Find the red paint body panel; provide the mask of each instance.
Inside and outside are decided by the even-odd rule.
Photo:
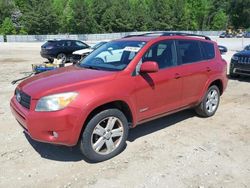
[[[124,70],[116,72],[112,71],[105,71],[86,69],[74,66],[63,68],[53,71],[43,73],[28,79],[19,84],[17,88],[32,97],[31,105],[29,110],[20,105],[17,101],[15,95],[11,100],[10,104],[12,112],[16,119],[25,129],[32,138],[39,141],[70,146],[77,144],[82,129],[89,114],[98,107],[104,104],[115,101],[122,101],[127,104],[131,112],[133,119],[132,125],[133,127],[140,123],[162,114],[183,109],[188,106],[193,106],[199,104],[204,94],[211,83],[216,80],[221,81],[223,86],[223,92],[227,86],[226,63],[222,59],[216,44],[216,54],[215,59],[208,61],[177,66],[172,68],[160,69],[158,72],[138,75],[132,75],[139,61],[150,46],[162,40],[177,39],[185,39],[188,37],[178,36],[166,37],[139,37],[125,38],[120,40],[148,41],[147,43]],[[78,92],[78,96],[69,106],[62,110],[54,112],[36,112],[35,107],[38,101],[41,97],[53,94],[73,91]],[[58,133],[59,137],[55,138],[52,134],[53,130]],[[192,40],[202,40],[197,38],[192,38]]]

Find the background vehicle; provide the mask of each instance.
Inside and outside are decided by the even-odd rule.
[[[95,50],[77,65],[63,68],[39,74],[20,83],[15,90],[15,95],[11,100],[11,108],[14,115],[26,131],[33,139],[44,142],[72,146],[80,142],[80,148],[82,152],[89,160],[97,162],[109,159],[120,153],[125,146],[129,128],[132,128],[139,124],[179,111],[193,107],[199,116],[210,117],[215,114],[219,105],[220,97],[227,86],[226,63],[222,58],[216,43],[211,41],[209,37],[182,33],[161,32],[159,33],[128,37],[110,42]]]
[[[233,77],[238,77],[240,75],[250,76],[250,45],[249,45],[245,47],[244,50],[237,53],[233,55],[232,59],[231,57],[230,70],[230,76]]]
[[[250,32],[246,32],[244,35],[245,38],[250,38]]]
[[[52,63],[55,58],[58,59],[62,59],[62,63],[66,63],[72,55],[73,52],[77,50],[89,48],[89,45],[77,40],[50,40],[41,46],[41,51],[40,53],[42,57],[48,59]]]
[[[92,47],[80,50],[74,51],[72,56],[70,60],[72,63],[76,63],[77,62],[81,59],[85,57],[93,51],[103,45],[107,43],[108,42],[103,42],[105,41],[101,42],[100,42],[93,46]]]

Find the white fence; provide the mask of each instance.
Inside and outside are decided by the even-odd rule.
[[[0,42],[4,42],[4,38],[1,34],[0,37]]]
[[[128,35],[133,35],[147,33],[145,32],[124,32],[122,33],[116,33],[96,34],[92,34],[72,35],[63,34],[57,35],[7,35],[7,42],[43,42],[48,40],[59,39],[72,39],[86,41],[92,41],[111,40],[121,38]],[[202,34],[208,36],[220,36],[218,35],[222,33],[222,31],[179,31],[182,32],[197,34]]]

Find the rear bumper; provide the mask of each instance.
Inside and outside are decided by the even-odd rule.
[[[40,53],[41,57],[48,59],[52,59],[56,58],[56,54],[45,53],[41,51]]]
[[[54,112],[37,112],[30,110],[26,109],[19,104],[14,97],[11,100],[10,105],[12,113],[16,119],[24,129],[25,132],[33,139],[41,142],[50,143],[69,146],[73,146],[77,144],[78,140],[83,124],[82,120],[80,118],[82,115],[81,110],[74,108],[70,107],[60,111]],[[53,136],[55,131],[58,137]]]

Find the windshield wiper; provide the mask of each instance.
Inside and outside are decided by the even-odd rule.
[[[95,70],[102,70],[100,68],[88,65],[82,65],[83,69],[84,68]]]

